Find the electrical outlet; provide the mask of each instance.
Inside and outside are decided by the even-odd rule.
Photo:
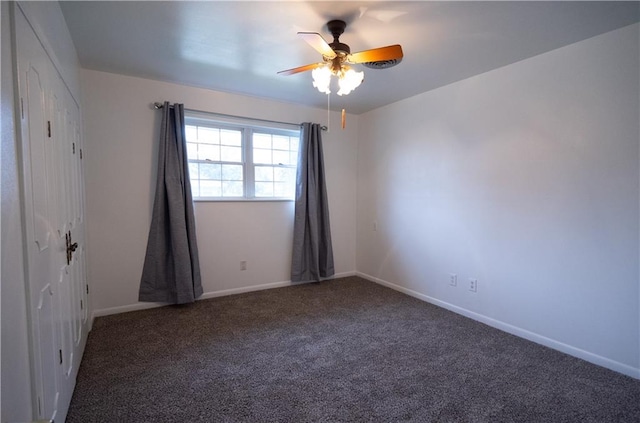
[[[240,262],[240,270],[242,271],[247,270],[247,261],[244,261],[244,260]]]
[[[449,283],[450,286],[457,286],[457,274],[450,274]]]
[[[477,279],[469,279],[469,291],[476,292],[477,292]]]

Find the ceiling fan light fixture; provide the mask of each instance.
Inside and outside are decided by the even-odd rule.
[[[364,78],[364,72],[359,72],[355,71],[346,65],[342,65],[337,71],[331,67],[331,63],[314,69],[312,70],[313,85],[320,92],[326,94],[330,94],[331,75],[334,75],[338,77],[338,83],[339,89],[337,93],[340,96],[348,94],[360,85]]]

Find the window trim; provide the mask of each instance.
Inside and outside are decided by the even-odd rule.
[[[244,197],[218,197],[192,196],[193,202],[293,202],[296,198],[280,197],[255,197],[255,170],[256,163],[253,162],[253,132],[265,132],[271,135],[281,135],[291,137],[295,132],[300,140],[300,126],[274,122],[269,124],[259,121],[237,117],[223,116],[201,112],[185,111],[185,125],[191,125],[221,129],[237,130],[241,132],[242,144],[242,161],[243,187]],[[238,162],[224,162],[220,161],[214,163],[229,164],[238,164]],[[192,161],[187,158],[187,163],[196,162],[200,163],[205,161]],[[298,167],[288,165],[284,167],[294,168]],[[297,131],[292,128],[296,126]]]

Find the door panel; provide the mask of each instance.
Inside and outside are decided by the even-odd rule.
[[[58,384],[56,372],[49,372],[49,369],[55,369],[59,366],[55,359],[58,354],[57,342],[56,338],[55,321],[51,318],[54,314],[55,298],[51,284],[45,283],[38,295],[38,302],[36,306],[36,316],[35,323],[37,327],[37,333],[39,340],[39,349],[37,359],[38,370],[41,376],[40,384],[36,387],[41,393],[39,397],[37,406],[39,411],[48,418],[55,419],[58,406],[59,394],[57,387]]]
[[[31,217],[33,229],[33,240],[41,253],[48,248],[51,234],[48,222],[49,211],[47,187],[47,179],[45,133],[46,128],[44,88],[39,63],[28,63],[25,77],[26,81],[25,85],[27,106],[30,113],[30,117],[27,130],[31,141],[29,145],[29,153],[32,159],[33,166],[30,173],[31,200],[33,209]]]

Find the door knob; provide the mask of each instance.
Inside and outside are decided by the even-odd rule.
[[[78,245],[77,241],[72,243],[71,232],[72,231],[67,231],[69,232],[65,234],[66,247],[66,251],[67,265],[71,263],[73,252],[75,252],[78,246]]]

